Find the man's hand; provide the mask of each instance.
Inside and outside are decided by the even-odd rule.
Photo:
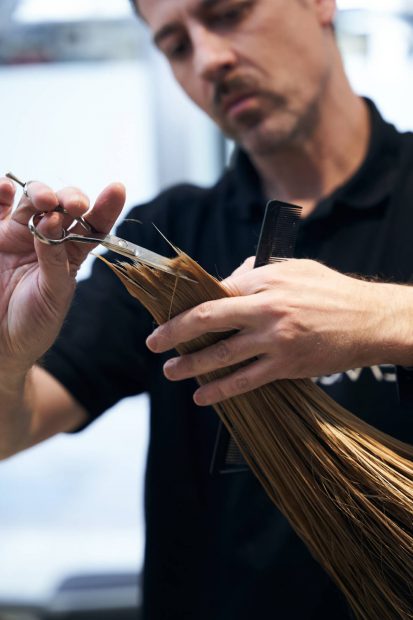
[[[152,352],[163,352],[209,332],[223,332],[237,330],[235,334],[204,350],[169,360],[164,367],[165,376],[172,381],[197,376],[247,360],[252,360],[248,365],[223,378],[200,387],[195,393],[194,400],[198,405],[208,405],[251,390],[276,379],[313,377],[378,363],[402,363],[409,354],[412,361],[413,339],[413,288],[404,286],[370,282],[344,275],[311,260],[289,260],[252,270],[253,258],[249,260],[222,283],[237,296],[204,303],[178,316],[156,329],[146,342]]]
[[[73,218],[83,215],[90,224],[101,232],[109,231],[123,207],[125,196],[124,187],[115,183],[103,190],[92,209],[86,196],[79,189],[67,188],[56,193],[41,183],[33,182],[28,185],[28,196],[23,196],[16,209],[12,210],[15,192],[14,184],[6,178],[0,178],[0,386],[7,388],[7,377],[12,377],[14,373],[23,374],[51,346],[59,331],[73,294],[76,274],[91,247],[73,243],[67,243],[56,246],[46,245],[33,238],[27,226],[29,219],[36,211],[48,213],[39,224],[39,230],[50,238],[60,238],[62,231],[62,226],[66,227],[73,222]],[[59,203],[67,210],[68,216],[53,211]]]

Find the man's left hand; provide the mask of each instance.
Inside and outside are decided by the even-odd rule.
[[[413,288],[406,286],[372,282],[344,275],[314,261],[293,259],[252,270],[254,259],[249,259],[221,284],[237,296],[205,302],[177,316],[155,330],[146,342],[150,350],[157,353],[164,352],[209,332],[225,332],[236,330],[235,334],[198,352],[170,359],[164,366],[164,374],[168,379],[175,381],[197,376],[250,359],[249,364],[220,379],[211,382],[199,388],[193,396],[197,405],[209,405],[257,388],[274,380],[314,377],[379,363],[403,363],[407,346],[412,338],[412,312],[406,313],[406,308],[413,308]]]

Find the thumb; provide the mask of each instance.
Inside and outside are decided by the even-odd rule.
[[[229,290],[236,293],[237,291],[237,286],[236,281],[239,277],[252,270],[254,266],[255,257],[250,257],[246,259],[239,267],[233,271],[231,275],[225,279],[221,281],[221,284]]]

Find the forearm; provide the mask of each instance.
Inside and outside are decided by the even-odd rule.
[[[88,418],[87,413],[59,381],[41,367],[35,365],[28,373],[0,374],[0,460],[7,458],[59,433],[72,431],[85,424]]]
[[[33,417],[33,413],[34,405],[33,400],[32,377],[32,371],[26,372],[21,372],[12,373],[1,373],[0,379],[0,460],[4,459],[12,455],[30,445],[31,422]]]

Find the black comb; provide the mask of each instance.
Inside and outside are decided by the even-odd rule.
[[[270,263],[281,261],[293,257],[302,208],[288,203],[272,200],[267,204],[262,225],[255,259],[254,268],[260,267]],[[248,472],[250,469],[241,453],[237,444],[242,445],[242,439],[238,437],[236,442],[223,424],[219,422],[210,469],[211,474],[235,473]]]

